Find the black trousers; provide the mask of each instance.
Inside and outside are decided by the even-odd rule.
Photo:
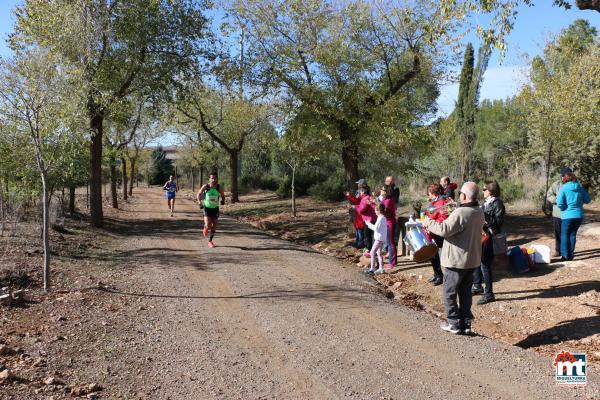
[[[555,242],[555,252],[560,254],[561,250],[561,228],[562,220],[561,218],[553,217],[554,230]]]

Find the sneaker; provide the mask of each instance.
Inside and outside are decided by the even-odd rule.
[[[214,248],[217,246],[211,241],[208,242],[208,247],[213,248]]]
[[[474,333],[471,326],[471,322],[469,321],[470,322],[465,322],[463,326],[464,327],[463,331],[465,335],[473,335]]]
[[[473,286],[471,291],[472,295],[482,294],[483,292],[483,287],[481,286]]]
[[[371,256],[370,252],[366,251],[363,253],[364,258],[365,257],[370,258]]]
[[[442,330],[455,334],[457,334],[461,332],[459,328],[457,326],[446,321],[441,324],[440,327]]]
[[[203,229],[203,236],[206,237],[208,236],[208,226],[205,226]]]
[[[368,269],[364,271],[365,274],[370,276],[374,275],[375,271],[375,270]]]
[[[385,269],[390,270],[392,270],[395,266],[391,264],[385,264]]]
[[[384,274],[384,270],[381,268],[377,269],[375,272],[374,270],[374,274],[378,275],[383,274]]]
[[[436,281],[437,277],[435,276],[434,276],[427,281],[430,283],[434,283],[432,282]]]
[[[495,299],[494,295],[487,295],[489,296],[484,295],[478,300],[477,304],[479,305],[483,305],[495,301]]]

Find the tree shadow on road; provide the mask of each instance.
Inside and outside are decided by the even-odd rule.
[[[516,297],[510,297],[503,299],[498,299],[495,301],[501,301],[524,300],[534,298],[554,298],[573,297],[589,291],[600,291],[600,285],[598,281],[592,280],[579,282],[552,286],[547,289],[537,289],[522,290],[507,292],[495,292],[496,295],[507,294],[507,295],[518,294],[525,294],[524,296]]]
[[[286,301],[315,300],[340,301],[340,302],[353,301],[364,299],[369,292],[362,289],[345,288],[336,286],[324,285],[325,286],[303,288],[286,290],[275,290],[228,296],[211,296],[178,295],[147,293],[128,292],[106,287],[97,287],[91,288],[107,293],[119,295],[135,297],[152,298],[179,299],[218,300],[225,300],[246,299],[251,300],[276,299]]]
[[[561,343],[565,341],[582,339],[600,332],[600,316],[592,316],[590,317],[580,318],[561,322],[554,326],[539,332],[530,335],[514,345],[527,349],[528,348]]]

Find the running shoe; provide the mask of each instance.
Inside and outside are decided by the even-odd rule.
[[[387,263],[389,264],[385,264],[385,269],[390,270],[391,270],[396,266],[391,264]]]
[[[371,256],[370,252],[366,251],[363,253],[364,258],[365,257],[366,257],[370,258]]]
[[[206,237],[208,236],[208,226],[205,226],[203,229],[203,236]]]
[[[208,247],[213,248],[214,248],[217,246],[211,241],[208,242]]]
[[[383,274],[384,274],[384,270],[381,268],[377,269],[375,272],[374,270],[374,274],[378,275]]]

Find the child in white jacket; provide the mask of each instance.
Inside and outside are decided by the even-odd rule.
[[[388,230],[386,224],[386,220],[384,213],[385,208],[383,204],[379,204],[375,209],[377,217],[375,224],[373,224],[369,221],[365,219],[365,224],[372,230],[374,231],[373,244],[372,248],[370,252],[371,256],[371,265],[367,273],[372,274],[381,274],[385,271],[383,269],[384,263],[383,265],[382,249],[387,239],[387,234]],[[375,270],[375,255],[376,253],[379,265],[379,269]]]

